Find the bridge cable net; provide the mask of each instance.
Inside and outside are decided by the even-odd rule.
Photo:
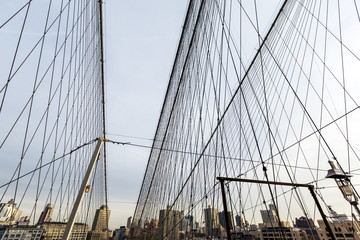
[[[92,155],[99,137],[104,137],[105,132],[102,52],[101,1],[33,1],[1,1],[0,6],[0,36],[1,40],[0,51],[0,127],[0,200],[3,209],[11,204],[15,209],[12,214],[0,217],[0,225],[10,225],[19,221],[25,225],[46,224],[55,223],[63,228],[69,216]],[[80,237],[85,237],[93,221],[96,209],[106,204],[104,148],[102,148],[76,219],[75,224]],[[49,212],[51,207],[50,216],[43,218],[44,211]]]
[[[312,184],[329,221],[334,221],[335,211],[343,212],[357,226],[358,211],[345,199],[336,182],[326,177],[332,166],[347,182],[353,201],[359,197],[356,187],[359,181],[360,159],[360,108],[360,83],[358,79],[360,72],[360,25],[357,1],[282,1],[277,4],[257,1],[217,0],[213,1],[190,1],[175,60],[134,215],[131,234],[138,237],[146,233],[147,239],[178,239],[180,234],[202,237],[215,237],[224,236],[223,203],[218,177],[226,177],[278,182]],[[321,217],[308,189],[267,184],[225,181],[227,207],[232,219],[231,231],[249,230],[255,224],[264,223],[261,212],[273,211],[277,221],[270,221],[270,227],[276,228],[303,216],[316,222]],[[286,236],[283,229],[278,238]]]

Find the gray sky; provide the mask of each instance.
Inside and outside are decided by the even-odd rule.
[[[177,1],[159,0],[151,1],[139,0],[123,1],[107,0],[105,6],[105,23],[106,81],[107,133],[112,134],[125,135],[121,136],[108,135],[109,139],[127,142],[136,143],[151,146],[151,141],[130,137],[153,138],[160,112],[182,28],[188,3],[188,1]],[[149,153],[148,149],[108,144],[108,194],[109,206],[111,210],[110,227],[114,229],[126,224],[127,218],[133,214],[140,189]]]
[[[108,138],[112,140],[150,146],[155,132],[182,28],[187,6],[188,0],[177,1],[161,0],[148,1],[140,0],[104,0],[105,32],[106,102],[106,118]],[[149,154],[149,149],[130,146],[108,144],[108,198],[111,211],[110,228],[114,229],[126,224],[127,217],[133,215]],[[37,11],[47,0],[39,0],[32,3],[33,11],[24,35],[26,39],[25,44],[21,45],[20,54],[26,54],[33,41],[37,41],[42,36],[43,26],[38,22],[46,16],[46,11]],[[2,30],[3,35],[0,53],[4,56],[11,54],[16,45],[22,12]],[[37,65],[35,57],[27,62],[16,75],[17,79],[30,79],[34,73],[34,66],[29,63]],[[11,90],[16,92],[15,98],[32,88],[33,81],[12,81]],[[345,25],[343,32],[352,35],[347,45],[359,52],[358,35],[350,25]],[[0,58],[0,80],[6,81],[11,62],[6,58]],[[337,62],[339,51],[332,51],[327,58],[336,59],[326,63],[338,72],[341,65]],[[10,1],[0,2],[0,9],[7,9],[8,14],[18,10],[18,6]],[[18,99],[11,101],[9,96],[7,101],[17,103],[6,105],[10,112],[18,113],[24,105],[18,103]],[[359,87],[358,74],[354,74],[350,71],[349,77],[355,85],[347,85],[349,89],[355,92]],[[47,96],[48,85],[44,84],[38,91],[39,101],[46,107],[47,101],[41,101],[41,96]],[[248,37],[247,42],[253,42],[254,46],[246,49],[245,57],[251,57],[257,48],[257,42]],[[261,5],[263,12],[259,11],[263,19],[265,14],[273,14],[266,5],[274,5],[274,1],[269,1]],[[18,162],[17,157],[5,152],[1,159],[6,159],[7,164]],[[18,139],[14,133],[11,140],[6,143],[9,149],[18,145]],[[6,118],[0,125],[4,129],[9,129],[14,121]],[[336,33],[337,18],[330,18],[330,29]],[[4,168],[0,175],[0,179],[5,181],[11,177],[4,176],[11,173]],[[357,143],[359,129],[355,123],[355,130],[351,139]],[[44,48],[44,55],[50,58],[53,54],[53,48]],[[54,42],[55,32],[49,32],[48,42]],[[314,68],[320,73],[322,68],[321,62],[315,63]],[[266,21],[261,28],[262,32],[268,28],[270,23]],[[0,14],[0,24],[10,16]],[[42,134],[37,134],[39,143],[35,146],[41,146]],[[351,7],[354,16],[353,2],[343,2]],[[332,145],[336,146],[337,138],[331,137]],[[41,113],[32,115],[32,119],[41,117]],[[339,159],[346,160],[346,156],[340,156]],[[360,69],[357,64],[352,69]],[[352,18],[347,22],[356,22]],[[330,12],[335,17],[337,12]],[[38,12],[44,14],[39,17]],[[348,16],[342,16],[343,20]],[[15,32],[13,25],[17,27]],[[28,208],[24,205],[22,209]]]
[[[112,140],[136,143],[151,146],[151,141],[130,137],[137,137],[151,139],[154,135],[177,47],[188,3],[188,0],[178,1],[157,0],[153,1],[135,0],[122,1],[118,0],[104,0],[105,34],[106,100],[106,113],[107,133],[127,136],[107,135]],[[117,146],[108,144],[108,198],[111,211],[110,226],[113,229],[125,224],[128,217],[133,215],[146,166],[149,153],[149,149],[126,146]],[[41,44],[35,45],[43,34],[47,12],[49,1],[43,0],[32,1],[18,55],[15,64],[15,70],[34,45],[38,46],[29,59],[20,69],[12,81],[7,92],[6,103],[0,119],[0,138],[4,139],[7,132],[31,95]],[[2,86],[6,83],[25,13],[25,8],[2,28],[0,34],[0,54],[7,57],[0,57],[0,82]],[[19,139],[23,139],[27,116],[28,107],[1,152],[1,160],[3,164],[6,160],[7,167],[0,168],[0,176],[1,184],[9,180],[19,160]],[[47,101],[41,99],[47,99],[49,86],[49,74],[37,91],[32,117],[31,125],[37,123],[42,115],[41,109],[46,109]],[[56,37],[56,30],[55,25],[50,30],[46,38],[42,63],[39,71],[42,75],[53,54]],[[0,25],[4,23],[28,1],[0,1]],[[49,18],[52,22],[57,16],[61,3],[67,1],[53,1]],[[37,163],[33,161],[30,150],[28,156],[32,161],[25,161],[22,172],[33,169],[32,165]],[[37,134],[34,140],[34,153],[42,144],[42,134]],[[29,214],[31,207],[24,202],[19,209],[24,210],[24,214]],[[64,37],[65,26],[60,31],[60,38]],[[35,130],[35,126],[30,126],[31,134]],[[66,22],[66,18],[62,18],[62,27]],[[31,186],[29,190],[36,190],[36,186]],[[3,201],[8,201],[10,197],[6,196]],[[50,117],[55,117],[55,114],[50,113]],[[74,3],[69,6],[73,10]],[[61,64],[55,65],[60,68]],[[25,187],[26,183],[20,186]]]

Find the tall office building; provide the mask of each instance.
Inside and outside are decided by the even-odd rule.
[[[107,224],[109,220],[110,215],[110,211],[108,208],[106,211],[106,207],[103,205],[102,204],[101,208],[96,210],[95,216],[93,221],[92,230],[101,230],[99,231],[107,230]]]
[[[12,223],[16,222],[19,218],[22,212],[17,208],[15,203],[13,199],[12,199],[7,203],[0,203],[0,222],[5,222]]]
[[[38,223],[49,222],[51,221],[51,217],[53,212],[54,207],[53,204],[49,203],[45,206],[45,207],[39,218]]]
[[[243,228],[241,227],[244,227],[244,223],[242,217],[238,215],[235,216],[236,226]]]
[[[210,205],[209,204],[208,208],[204,209],[205,217],[205,227],[207,236],[217,236],[219,232],[219,225],[218,210],[212,206]]]
[[[180,220],[181,213],[180,212],[175,210],[171,210],[169,206],[168,205],[167,209],[160,210],[159,217],[159,234],[160,239],[179,240]]]
[[[273,204],[269,204],[269,209],[267,210],[260,210],[261,215],[263,223],[278,223],[279,219],[276,213],[276,209],[274,205]]]
[[[132,221],[132,217],[131,216],[127,219],[127,223],[126,227],[129,229],[131,228]]]
[[[189,222],[186,218],[185,220],[184,214],[184,211],[179,211],[179,230],[185,232],[190,231],[189,226]]]
[[[219,212],[219,222],[222,227],[226,229],[226,228],[225,211],[221,211],[223,212]],[[234,228],[234,223],[233,216],[232,212],[228,212],[229,219],[230,229],[231,230],[235,229]]]
[[[184,218],[185,219],[180,220],[180,231],[184,232],[185,233],[190,232],[190,224],[189,220]]]
[[[113,235],[113,232],[108,230],[108,229],[107,225],[109,220],[110,214],[110,210],[108,209],[103,205],[102,204],[101,208],[96,210],[96,211],[91,230],[88,234],[87,239],[90,240],[105,240],[109,239],[109,237]]]
[[[192,215],[188,215],[184,217],[186,218],[185,219],[189,220],[189,222],[190,230],[194,229],[194,217]]]
[[[303,216],[299,218],[295,218],[295,223],[294,228],[297,228],[302,230],[305,231],[309,240],[319,240],[319,238],[317,235],[317,229],[315,225],[313,220],[310,218],[308,218]]]

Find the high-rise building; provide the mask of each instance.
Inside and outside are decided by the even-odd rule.
[[[221,211],[223,212],[219,212],[219,222],[222,227],[226,229],[226,222],[225,215],[225,211]],[[231,230],[235,229],[234,228],[234,223],[233,216],[232,212],[228,212],[229,219],[230,229]]]
[[[299,218],[295,218],[295,223],[294,227],[299,228],[310,228],[312,229],[316,227],[313,220],[311,218],[307,218],[303,216]]]
[[[17,208],[15,203],[13,199],[12,199],[7,203],[0,203],[0,222],[14,223],[14,222],[18,221],[19,218],[22,212]]]
[[[183,232],[190,232],[190,228],[189,221],[188,219],[185,219],[184,215],[184,211],[179,211],[179,230]]]
[[[51,217],[53,212],[54,206],[53,208],[53,204],[49,203],[45,206],[45,207],[39,218],[38,223],[49,222],[51,221]]]
[[[95,215],[93,223],[91,230],[88,234],[87,240],[106,240],[111,236],[114,234],[110,231],[109,231],[107,227],[110,215],[110,210],[108,209],[103,205],[100,209],[97,209]]]
[[[193,222],[194,219],[192,215],[188,215],[184,217],[186,218],[185,219],[189,220],[189,225],[191,230],[194,229],[194,220]]]
[[[189,219],[183,218],[184,219],[180,220],[180,231],[184,232],[185,233],[190,232],[191,228],[190,230],[190,223]]]
[[[110,215],[110,211],[108,208],[106,211],[106,207],[103,205],[100,207],[101,208],[96,210],[95,216],[93,221],[92,230],[107,230],[107,226],[109,219]]]
[[[310,218],[308,218],[303,216],[299,218],[297,218],[295,219],[295,223],[294,227],[305,231],[307,235],[309,240],[319,240],[318,236],[317,235],[316,227],[313,220]]]
[[[126,226],[129,230],[131,227],[132,221],[132,217],[130,216],[127,220],[127,226]]]
[[[279,219],[276,213],[276,209],[274,205],[273,204],[269,204],[269,209],[267,210],[260,210],[261,215],[263,223],[278,223],[279,221]]]
[[[235,216],[236,226],[243,228],[244,227],[244,223],[242,217],[238,215]]]
[[[168,206],[167,209],[160,210],[159,217],[159,234],[161,239],[164,239],[179,240],[179,229],[180,231],[179,222],[179,218],[181,213],[179,211],[173,210]]]
[[[116,235],[112,238],[115,240],[121,240],[125,239],[128,236],[129,230],[130,229],[125,226],[120,226],[120,228],[116,230],[115,229]]]
[[[212,236],[218,236],[219,232],[219,225],[218,210],[212,206],[210,205],[209,204],[208,208],[204,209],[205,217],[205,227],[207,236],[211,237]]]

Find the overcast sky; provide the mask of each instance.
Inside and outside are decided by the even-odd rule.
[[[183,24],[189,0],[155,0],[151,1],[139,0],[104,0],[105,44],[106,113],[107,137],[112,140],[146,146],[151,146],[159,117]],[[107,144],[108,150],[107,160],[108,164],[108,198],[111,211],[110,228],[114,229],[126,224],[127,218],[133,215],[149,155],[150,149],[125,145],[117,145]],[[31,74],[35,75],[39,46],[17,74],[16,79],[11,82],[12,89],[16,94],[12,95],[15,101],[8,96],[6,101],[16,103],[6,105],[15,120],[18,113],[24,105],[19,103],[18,97],[26,91],[30,96],[33,83]],[[27,53],[42,36],[45,22],[41,22],[48,13],[38,6],[43,6],[46,0],[32,2],[28,23],[25,29],[23,43],[19,52],[19,56],[15,65],[18,66]],[[19,14],[2,29],[2,42],[0,49],[2,56],[13,56],[25,11]],[[346,44],[359,55],[359,41],[360,37],[357,33],[357,29],[349,24],[344,24],[344,34],[351,35]],[[11,14],[19,9],[20,1],[0,1],[0,7],[4,14],[0,14],[0,24],[10,18]],[[7,81],[12,58],[4,57],[0,59],[0,67],[5,70],[0,71],[0,80]],[[266,5],[275,5],[274,1],[263,1],[259,13],[262,19],[268,19],[263,15],[275,13]],[[326,57],[336,59],[326,63],[339,72],[341,64],[338,63],[340,51],[331,51],[332,55]],[[12,155],[4,150],[2,157],[7,164],[17,164],[19,154]],[[41,90],[49,90],[45,82],[37,92],[38,100],[43,106],[36,105],[38,110],[46,106],[47,102],[41,100],[42,96],[47,96],[48,92],[42,94]],[[248,33],[245,40],[256,45],[246,49],[245,56],[250,57],[257,49],[257,41],[252,41]],[[359,89],[358,74],[348,70],[356,85],[347,88],[355,92],[354,96],[358,96],[355,89]],[[6,143],[8,147],[3,150],[11,149],[12,143],[18,147],[18,136],[14,133]],[[7,115],[3,114],[1,129],[10,129],[14,121],[7,120]],[[4,175],[13,173],[6,168],[0,169],[0,179],[4,181],[11,178]],[[46,39],[51,44],[57,36],[52,28]],[[44,54],[51,60],[54,48],[44,48]],[[354,121],[356,127],[352,134],[357,135],[351,138],[356,144],[358,135],[358,121]],[[264,20],[263,28],[260,20],[261,33],[268,29],[270,21]],[[352,13],[348,16],[357,17],[352,1],[343,3],[351,6]],[[334,22],[332,31],[336,33],[338,18],[332,17],[329,22]],[[35,112],[32,116],[32,124],[38,123],[33,118],[40,118],[42,113]],[[51,19],[56,16],[59,6],[54,6]],[[337,16],[337,8],[332,7],[330,16]],[[357,22],[358,18],[349,18],[347,23]],[[42,134],[37,134],[39,143],[43,142]],[[334,137],[332,145],[337,146],[338,139]],[[319,73],[322,68],[322,63],[318,63],[317,68]],[[357,65],[347,65],[354,69],[360,69]],[[34,150],[42,145],[34,143]],[[26,115],[22,124],[25,129]],[[342,20],[346,20],[347,15],[342,16]],[[354,63],[359,64],[358,57]],[[26,156],[32,160],[30,153]],[[25,82],[21,79],[32,79]],[[7,135],[4,130],[0,134]],[[339,159],[347,159],[341,155]],[[53,2],[59,4],[61,0]],[[61,37],[65,32],[60,32]],[[48,85],[51,81],[45,81]],[[22,209],[28,208],[23,205]],[[331,4],[336,5],[336,1]]]
[[[105,5],[105,36],[106,69],[106,117],[108,138],[119,141],[141,144],[151,146],[151,141],[138,138],[153,138],[156,128],[167,86],[186,12],[188,1],[184,0],[179,1],[159,0],[152,1],[138,0],[124,1],[120,0],[106,0]],[[108,198],[111,211],[110,228],[117,228],[121,225],[126,225],[127,218],[133,215],[149,155],[149,149],[126,146],[108,145]],[[124,135],[117,136],[109,134]]]

